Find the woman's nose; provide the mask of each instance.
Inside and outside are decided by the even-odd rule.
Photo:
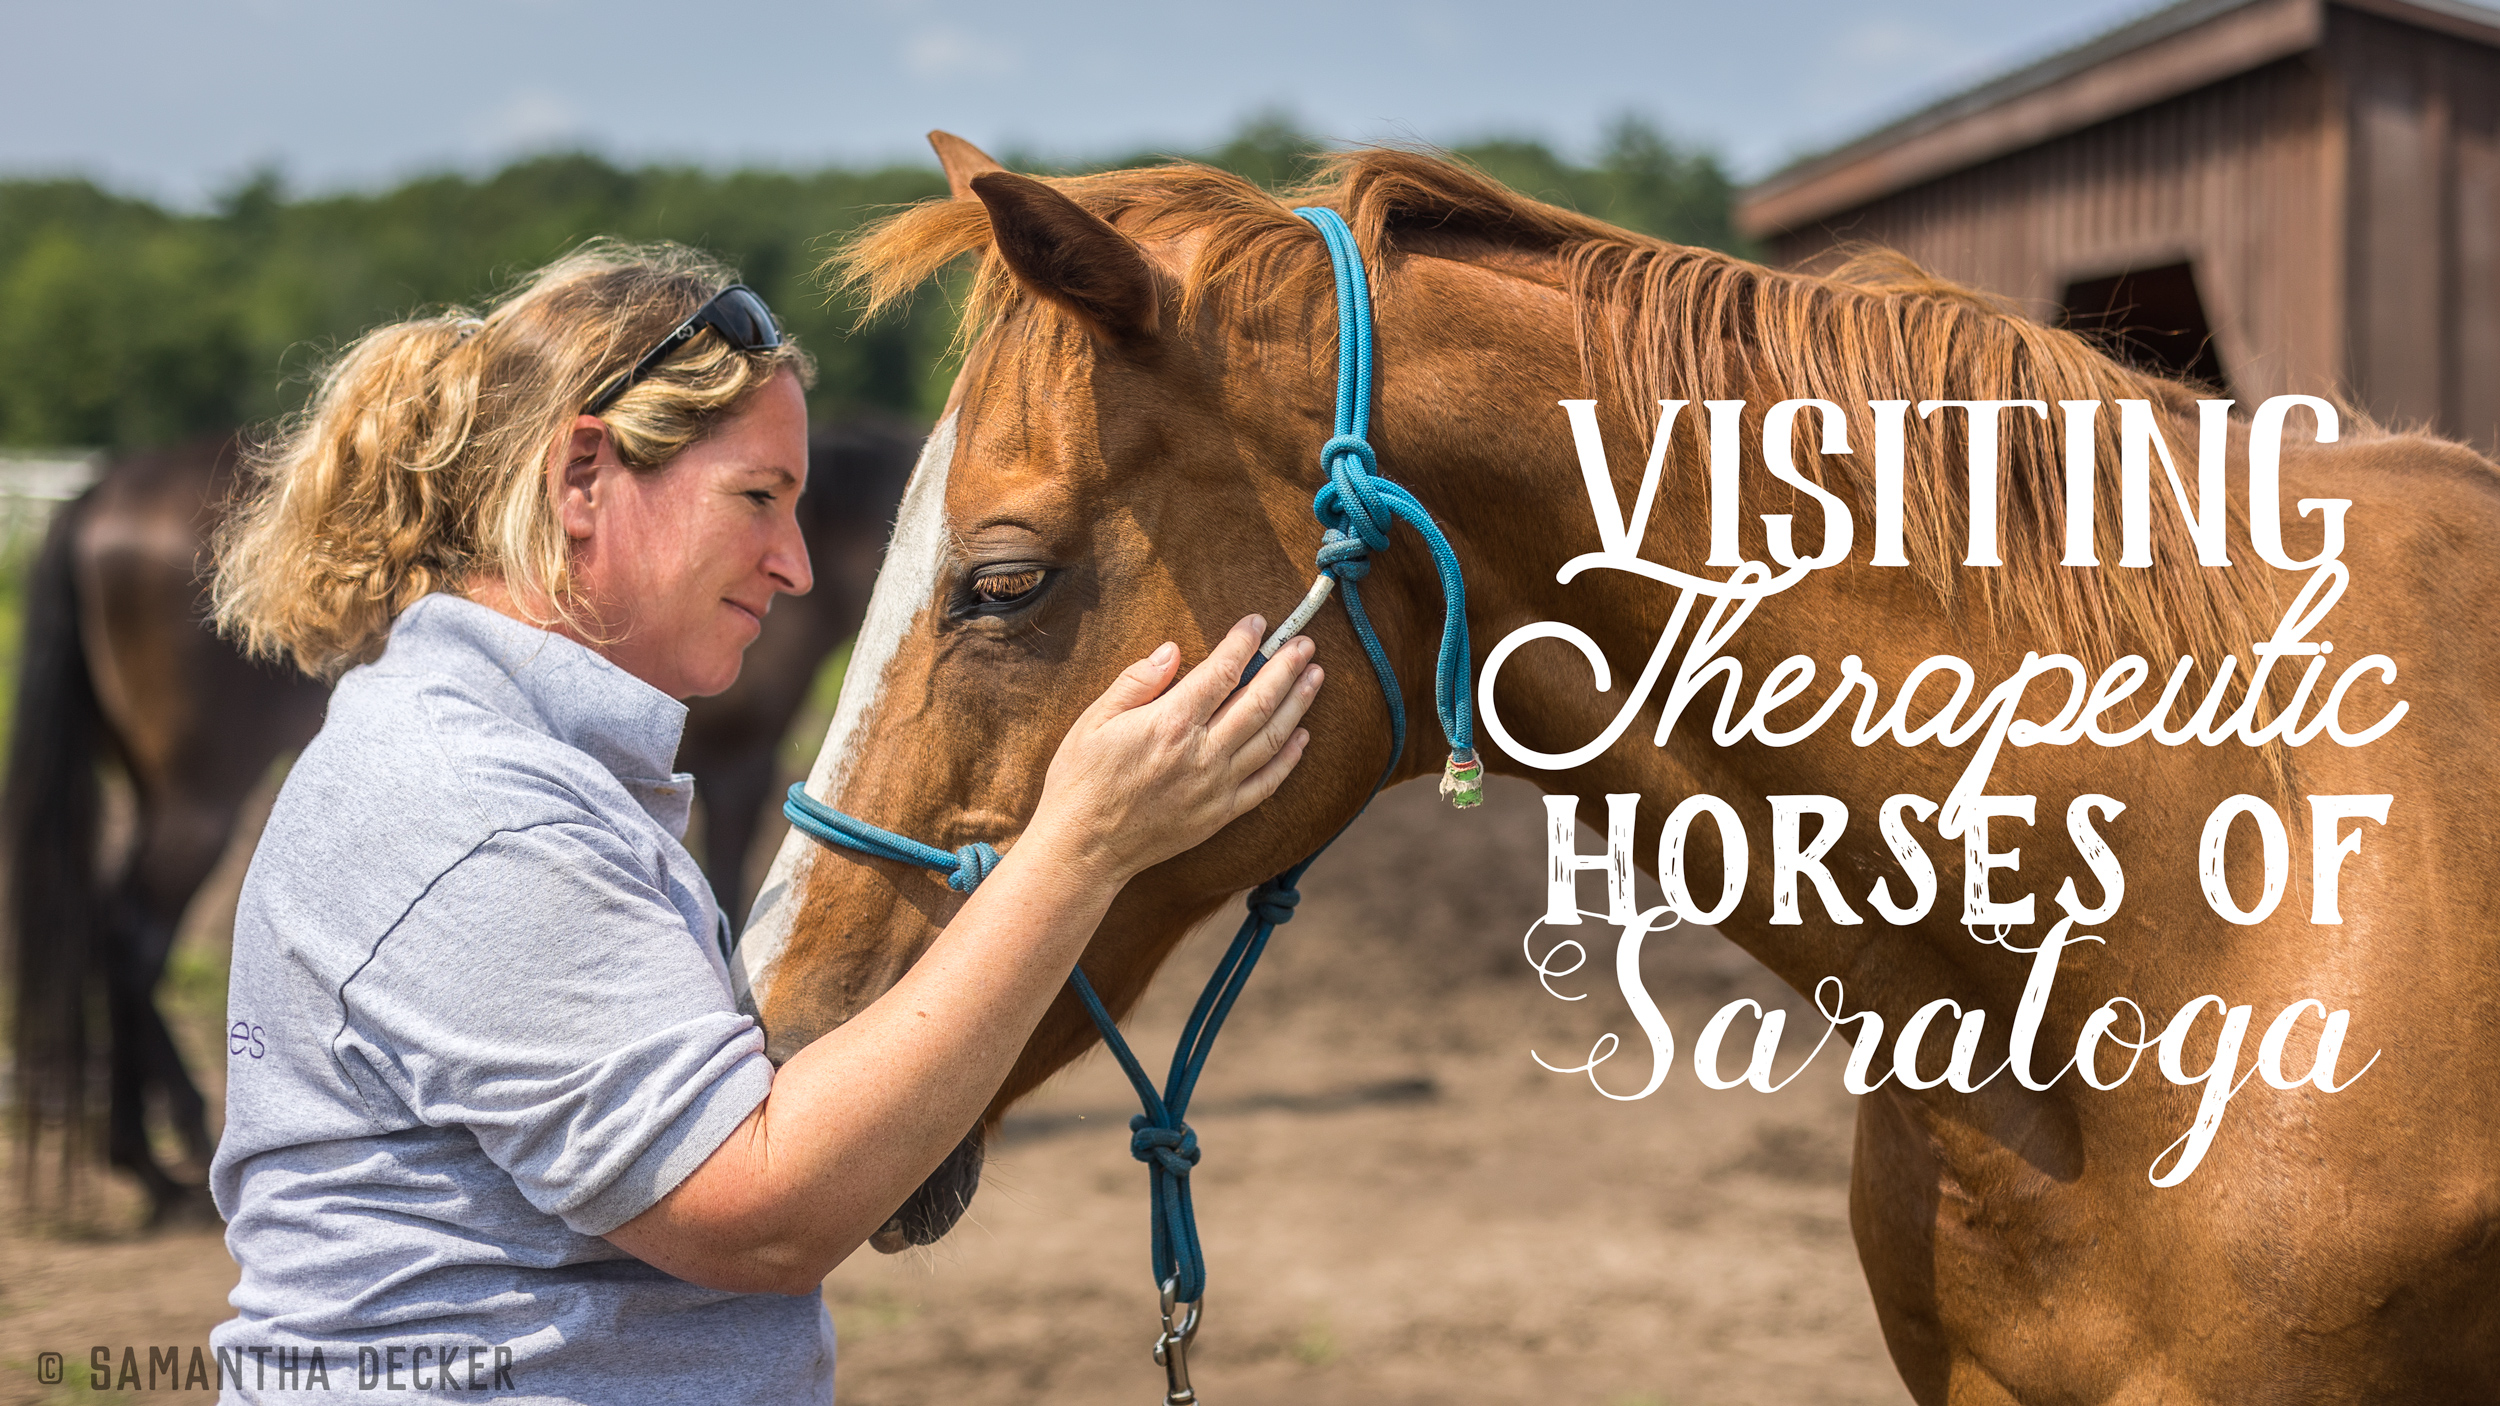
[[[813,586],[811,560],[804,534],[794,518],[783,523],[776,533],[773,549],[764,565],[781,593],[804,596]]]

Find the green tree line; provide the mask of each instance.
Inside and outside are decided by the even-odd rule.
[[[885,209],[945,192],[935,168],[711,171],[687,166],[620,167],[590,154],[529,158],[487,176],[434,175],[378,192],[292,197],[273,174],[237,186],[204,212],[178,212],[77,179],[0,180],[0,445],[138,447],[270,420],[295,409],[320,363],[364,329],[423,308],[481,302],[511,280],[593,235],[672,240],[707,249],[740,268],[816,355],[821,373],[810,407],[820,417],[873,406],[927,416],[941,399],[954,315],[945,298],[917,299],[908,315],[856,329],[854,309],[827,295],[814,270],[833,243]],[[1610,130],[1594,163],[1577,165],[1538,141],[1506,140],[1459,146],[1455,152],[1522,191],[1676,241],[1734,249],[1730,180],[1714,156],[1680,147],[1637,118]],[[1279,119],[1252,121],[1216,150],[1191,154],[1273,188],[1301,177],[1320,145]],[[1085,170],[1169,159],[1140,153]]]

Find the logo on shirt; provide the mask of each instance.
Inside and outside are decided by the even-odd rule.
[[[258,1060],[266,1055],[265,1029],[263,1025],[238,1018],[229,1028],[229,1056],[248,1055],[251,1059]]]

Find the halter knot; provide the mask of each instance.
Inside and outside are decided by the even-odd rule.
[[[1323,543],[1316,556],[1318,568],[1343,583],[1358,581],[1367,576],[1370,569],[1370,549],[1360,540],[1336,528],[1328,528],[1323,535]]]
[[[1322,460],[1330,477],[1314,498],[1314,513],[1325,527],[1341,529],[1356,537],[1371,551],[1385,550],[1389,544],[1388,530],[1394,521],[1393,511],[1376,489],[1377,457],[1369,443],[1359,435],[1339,434],[1323,445]]]
[[[1186,1178],[1201,1158],[1193,1130],[1185,1125],[1178,1128],[1168,1128],[1152,1124],[1144,1114],[1131,1117],[1132,1138],[1131,1153],[1135,1160],[1157,1166],[1174,1178]]]
[[[1002,861],[999,852],[988,843],[975,841],[955,850],[956,868],[946,879],[949,887],[960,893],[970,894]]]
[[[1253,889],[1248,900],[1248,911],[1262,923],[1271,927],[1290,921],[1300,898],[1298,889],[1271,879]]]
[[[1338,459],[1350,454],[1359,460],[1361,473],[1366,476],[1378,473],[1376,452],[1364,436],[1341,433],[1326,441],[1321,448],[1321,461],[1333,477],[1339,470]]]

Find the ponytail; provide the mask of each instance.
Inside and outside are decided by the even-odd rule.
[[[481,576],[499,576],[513,601],[544,602],[557,617],[570,619],[569,549],[544,481],[549,456],[592,393],[735,276],[692,250],[597,242],[538,272],[481,318],[460,310],[386,325],[361,337],[324,373],[306,409],[251,461],[252,485],[218,533],[213,603],[217,625],[255,657],[287,659],[323,678],[377,655],[395,616],[429,592],[460,592]],[[747,353],[701,337],[630,390],[601,415],[626,466],[652,472],[705,434],[785,367],[809,380],[813,366],[795,343]]]

